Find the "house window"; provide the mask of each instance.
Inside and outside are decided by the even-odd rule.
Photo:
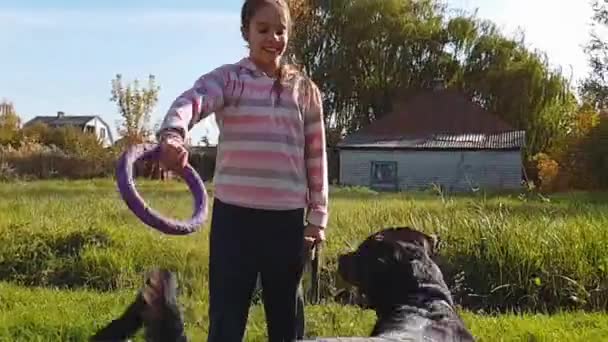
[[[397,162],[393,161],[371,161],[371,186],[378,188],[385,188],[398,189],[398,175]]]
[[[94,133],[95,131],[95,127],[93,126],[86,126],[85,128],[85,132],[88,133]]]
[[[99,136],[101,139],[105,139],[106,135],[106,131],[105,128],[102,127],[101,129],[100,127]]]

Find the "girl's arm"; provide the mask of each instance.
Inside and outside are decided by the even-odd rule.
[[[323,116],[322,96],[318,87],[311,80],[312,86],[311,92],[309,95],[309,104],[305,116],[304,130],[305,136],[305,162],[307,171],[308,187],[309,188],[307,221],[310,224],[325,228],[328,220],[328,174],[325,131]]]
[[[224,68],[220,67],[202,76],[196,81],[192,87],[184,92],[174,100],[166,114],[157,135],[159,141],[166,137],[175,138],[183,142],[188,132],[193,126],[212,113],[222,108],[224,104],[224,89],[228,80],[228,76]]]

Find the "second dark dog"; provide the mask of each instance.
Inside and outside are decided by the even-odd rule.
[[[377,321],[371,334],[375,337],[403,341],[474,341],[473,337],[456,311],[450,292],[443,278],[442,272],[432,258],[435,247],[435,239],[419,231],[406,227],[384,229],[371,235],[353,252],[339,256],[339,272],[343,279],[358,288],[366,297],[371,307],[377,313]]]

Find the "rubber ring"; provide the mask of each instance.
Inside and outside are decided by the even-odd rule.
[[[122,198],[125,202],[130,210],[145,224],[163,233],[171,235],[185,235],[197,232],[207,219],[208,211],[207,205],[208,199],[204,184],[200,176],[191,165],[187,165],[182,176],[191,192],[194,200],[194,210],[193,214],[189,220],[183,221],[164,217],[158,212],[147,205],[135,187],[133,172],[135,163],[139,160],[158,160],[160,153],[160,146],[152,144],[140,144],[131,146],[123,153],[119,159],[116,171],[118,189]]]

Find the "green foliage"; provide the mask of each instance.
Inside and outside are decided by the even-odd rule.
[[[593,14],[592,18],[593,22],[593,27],[590,39],[585,48],[591,70],[587,78],[581,82],[580,87],[581,94],[585,101],[592,104],[596,109],[606,109],[608,106],[608,44],[602,36],[597,30],[598,26],[602,29],[608,28],[608,4],[604,1],[595,0],[592,2]]]
[[[457,299],[469,307],[502,310],[510,308],[525,310],[544,310],[571,307],[581,309],[599,309],[608,303],[607,289],[608,261],[604,256],[608,243],[608,232],[601,228],[605,225],[606,196],[593,197],[585,194],[554,197],[551,203],[513,196],[461,197],[440,197],[430,194],[382,194],[356,189],[334,189],[331,195],[331,217],[328,240],[325,248],[322,295],[325,300],[333,301],[340,290],[348,290],[336,274],[336,256],[356,245],[372,232],[392,225],[411,225],[428,232],[439,234],[444,244],[441,251],[443,269]],[[105,291],[135,287],[140,282],[142,271],[154,265],[166,266],[179,272],[185,293],[195,296],[204,294],[206,283],[208,248],[208,222],[202,232],[190,236],[186,239],[161,235],[141,224],[120,199],[110,179],[91,182],[38,182],[0,185],[0,212],[9,213],[0,220],[0,260],[0,279],[30,286],[54,286]],[[183,182],[138,182],[138,188],[148,203],[154,208],[173,217],[184,218],[191,216],[191,199]],[[572,302],[573,295],[579,302]]]
[[[131,84],[123,85],[122,75],[118,74],[112,81],[111,100],[117,104],[119,112],[123,120],[119,125],[118,132],[129,146],[131,144],[141,143],[149,140],[152,134],[150,127],[150,115],[154,108],[158,100],[158,95],[160,87],[156,85],[155,76],[149,74],[147,87],[140,87],[138,79],[135,79]]]
[[[23,128],[21,132],[22,139],[26,140],[30,142],[40,143],[44,143],[49,137],[51,128],[47,125],[42,122],[36,122]]]
[[[0,145],[8,145],[13,146],[19,143],[19,132],[20,128],[21,120],[16,112],[13,104],[4,100],[0,105]]]
[[[574,117],[574,123],[562,140],[555,143],[548,153],[559,166],[559,173],[557,177],[558,186],[555,190],[563,191],[569,189],[599,190],[608,188],[608,180],[606,176],[608,172],[608,163],[605,159],[608,143],[608,121],[600,118],[598,111],[594,109],[592,104],[586,103],[580,106]]]
[[[302,0],[310,9],[307,15],[300,15],[293,34],[290,58],[298,61],[325,92],[326,124],[330,133],[349,133],[391,111],[391,100],[405,96],[411,90],[430,88],[436,78],[443,79],[449,87],[458,89],[490,111],[494,112],[519,129],[526,129],[528,138],[525,155],[529,156],[546,149],[561,136],[571,123],[571,116],[576,109],[576,102],[567,82],[559,72],[550,70],[547,62],[542,56],[527,49],[522,41],[502,35],[494,24],[467,14],[449,15],[448,8],[439,1],[388,0],[382,1],[360,0]]]
[[[556,189],[556,184],[559,174],[559,163],[551,158],[547,154],[543,153],[539,153],[532,157],[532,160],[535,164],[535,168],[537,172],[537,177],[540,184],[539,185],[540,190],[544,192],[551,191]]]
[[[468,92],[474,94],[482,106],[499,115],[516,128],[526,130],[527,136],[526,153],[529,155],[544,151],[552,147],[554,143],[562,138],[572,124],[577,105],[576,99],[568,88],[568,84],[560,74],[550,71],[545,60],[541,56],[524,49],[523,43],[508,39],[495,33],[494,29],[490,29],[481,36],[473,47],[466,63],[463,83]]]
[[[84,132],[79,128],[71,126],[59,127],[50,127],[43,123],[36,123],[23,129],[21,134],[24,139],[23,144],[27,141],[37,143],[48,146],[54,146],[66,153],[81,156],[97,156],[105,152],[102,141],[95,135],[90,133]]]
[[[46,138],[43,142],[46,145],[52,145],[56,146],[66,153],[82,156],[89,156],[102,153],[103,147],[101,140],[94,134],[84,132],[78,128],[69,126],[67,127],[63,127],[50,129]]]
[[[0,180],[7,181],[34,179],[63,178],[74,179],[105,177],[112,175],[115,169],[116,151],[103,148],[99,140],[94,135],[70,128],[52,129],[42,124],[34,126],[31,130],[23,130],[22,137],[17,147],[0,147]]]
[[[13,341],[85,341],[100,327],[120,315],[135,296],[135,291],[120,291],[102,294],[88,291],[61,291],[39,288],[25,288],[0,282],[0,340]],[[486,316],[461,311],[464,321],[479,341],[569,341],[574,342],[601,341],[608,333],[608,318],[602,313],[565,312],[550,316],[537,314],[511,314],[499,316]],[[370,310],[363,310],[356,307],[331,304],[306,307],[307,332],[309,336],[327,337],[332,336],[368,336],[373,327],[375,316]],[[183,296],[179,300],[185,306],[186,332],[191,340],[204,340],[207,335],[207,306],[206,302]],[[261,305],[256,305],[250,312],[245,341],[262,342],[267,340],[264,311]],[[141,331],[133,341],[144,341]]]
[[[585,138],[581,141],[581,145],[579,149],[582,153],[583,161],[585,162],[589,172],[593,177],[594,181],[593,185],[597,188],[604,189],[608,188],[608,120],[605,119],[600,121],[598,125],[593,128]]]

